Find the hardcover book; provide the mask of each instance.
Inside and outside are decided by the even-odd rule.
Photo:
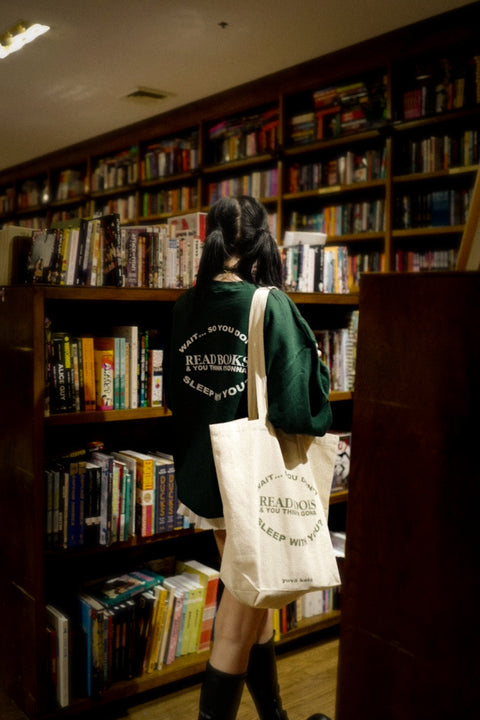
[[[50,603],[46,608],[47,621],[55,631],[56,639],[56,652],[57,670],[56,674],[57,684],[56,686],[57,698],[60,707],[67,707],[70,702],[70,679],[69,660],[70,656],[69,649],[70,624],[67,616]]]

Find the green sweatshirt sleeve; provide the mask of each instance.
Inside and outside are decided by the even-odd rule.
[[[269,422],[287,432],[314,435],[324,435],[328,430],[332,421],[332,414],[328,398],[330,381],[328,370],[318,356],[317,344],[312,331],[294,304],[286,294],[272,289],[268,299],[265,320],[265,345],[269,414]]]

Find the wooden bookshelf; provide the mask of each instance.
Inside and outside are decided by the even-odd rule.
[[[405,98],[417,81],[411,71],[417,58],[430,61],[436,69],[440,58],[467,59],[473,69],[480,51],[477,28],[480,17],[479,2],[353,46],[150,119],[48,154],[15,167],[0,172],[0,222],[31,226],[48,225],[56,213],[84,214],[108,203],[134,196],[135,214],[124,221],[128,224],[163,222],[175,212],[144,213],[145,194],[195,188],[196,211],[208,209],[208,184],[273,169],[278,172],[278,192],[262,199],[275,218],[279,241],[294,216],[318,218],[325,207],[382,202],[382,229],[369,226],[330,233],[329,243],[348,247],[351,254],[370,253],[383,256],[382,270],[393,271],[398,264],[399,250],[416,253],[438,249],[457,252],[465,222],[430,226],[398,227],[398,205],[403,195],[430,191],[430,184],[447,191],[471,192],[479,160],[422,173],[399,167],[399,159],[409,144],[437,133],[446,135],[475,129],[480,111],[480,97],[471,98],[476,81],[468,76],[468,100],[458,107],[409,119],[405,117]],[[10,617],[0,655],[0,672],[8,691],[33,719],[47,715],[44,669],[45,651],[45,603],[55,589],[51,579],[65,566],[61,553],[47,553],[44,544],[44,505],[43,470],[46,457],[58,442],[68,445],[99,437],[118,446],[137,437],[140,445],[160,435],[168,448],[171,422],[164,408],[44,416],[44,320],[52,314],[75,329],[93,324],[97,329],[113,318],[130,322],[139,317],[166,331],[172,307],[182,290],[39,287],[6,287],[0,305],[0,348],[5,368],[0,385],[5,408],[0,423],[2,435],[0,459],[6,480],[0,487],[2,570],[6,588],[2,598],[3,617]],[[292,116],[310,108],[316,91],[380,77],[383,83],[382,113],[376,112],[356,130],[294,144],[290,132]],[[268,151],[229,160],[211,152],[208,129],[223,120],[252,116],[267,109],[277,109],[279,121],[275,145]],[[361,155],[374,149],[384,153],[384,175],[351,182],[322,183],[317,187],[290,192],[287,175],[294,164],[337,163],[347,152]],[[161,177],[147,178],[141,169],[152,144],[188,136],[193,131],[198,139],[198,157],[188,170]],[[359,294],[291,293],[313,328],[340,327],[347,313],[358,307]],[[97,572],[115,557],[121,560],[154,547],[161,555],[177,543],[198,542],[199,534],[187,533],[178,537],[156,538],[97,553],[98,561],[79,551],[67,553],[68,561],[83,568],[93,561]],[[104,703],[203,671],[206,658],[197,655],[147,679],[119,683],[105,694]],[[92,179],[102,163],[114,163],[126,156],[135,167],[127,183],[100,188]],[[55,200],[52,192],[62,171],[75,167],[85,172],[84,192],[64,200]],[[331,392],[336,429],[351,427],[352,392]],[[344,526],[347,491],[333,495],[330,516],[335,528]],[[302,625],[295,633],[305,634],[339,622],[338,612]],[[27,199],[22,194],[32,181],[47,192]],[[93,705],[82,699],[78,707],[87,712]],[[371,104],[376,100],[370,90],[366,101]]]
[[[51,717],[57,713],[47,700],[44,671],[46,654],[45,607],[48,602],[59,605],[72,619],[72,628],[76,627],[75,597],[85,582],[124,571],[125,566],[141,564],[142,559],[175,556],[182,558],[196,557],[210,564],[218,563],[212,534],[190,529],[144,537],[137,536],[108,546],[53,548],[47,545],[45,522],[46,503],[44,469],[45,461],[59,452],[86,446],[90,440],[102,441],[109,450],[127,447],[146,450],[153,447],[168,451],[171,445],[170,412],[164,407],[121,410],[61,413],[44,416],[45,398],[45,318],[49,318],[55,326],[75,333],[87,329],[102,333],[113,324],[135,323],[166,330],[174,303],[183,291],[109,288],[68,288],[45,286],[10,286],[2,289],[0,351],[9,371],[2,374],[0,384],[4,402],[1,424],[2,442],[0,458],[8,482],[1,483],[4,594],[4,610],[13,621],[4,628],[1,658],[2,677],[7,679],[9,693],[31,718]],[[209,653],[187,655],[154,673],[115,683],[107,688],[101,699],[87,699],[73,694],[67,714],[85,711],[114,700],[175,682],[203,671]],[[280,639],[284,642],[338,624],[340,612],[336,611],[303,621]],[[351,393],[332,393],[334,405],[350,404]],[[332,496],[332,509],[346,504],[348,493],[344,491]],[[307,306],[315,310],[318,306],[307,296]],[[328,301],[325,306],[327,313],[332,306]]]
[[[382,270],[398,270],[406,236],[411,254],[439,249],[452,251],[449,263],[454,261],[465,225],[465,212],[439,223],[415,219],[405,228],[398,213],[403,196],[415,200],[418,194],[440,189],[450,192],[453,204],[455,191],[469,199],[479,161],[477,120],[480,112],[480,80],[477,67],[480,48],[475,29],[480,16],[480,3],[475,3],[324,56],[158,116],[32,160],[27,163],[0,172],[0,221],[37,227],[56,219],[119,206],[125,224],[161,222],[179,210],[166,204],[158,211],[149,207],[149,198],[189,190],[188,206],[179,205],[181,212],[208,209],[210,185],[273,169],[278,175],[278,191],[261,197],[275,217],[278,240],[293,221],[322,223],[322,211],[334,206],[344,210],[351,203],[364,203],[364,214],[381,202],[378,219],[352,232],[347,225],[339,232],[329,231],[331,242],[347,244],[352,254],[365,251],[382,255]],[[463,133],[472,133],[469,150],[456,151],[441,171],[415,173],[399,165],[410,144],[434,137],[446,137],[455,145]],[[381,168],[360,168],[360,176],[348,182],[334,182],[327,169],[347,156],[361,158],[373,152],[381,154]],[[295,165],[322,165],[321,180],[309,188],[291,192],[288,175]],[[61,200],[56,199],[60,178],[73,169],[84,179],[84,192]],[[336,121],[320,131],[322,104],[332,87],[338,91],[340,111],[332,115]],[[303,113],[312,116],[311,136],[292,136],[292,119]],[[413,114],[407,100],[413,93],[421,99]],[[183,157],[183,163],[157,160],[163,150],[168,157]],[[269,119],[274,123],[267,143],[262,133],[262,122],[269,128]]]

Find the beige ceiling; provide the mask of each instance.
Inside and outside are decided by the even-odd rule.
[[[0,61],[0,170],[52,151],[138,121],[254,79],[439,13],[470,3],[460,0],[70,0],[0,0],[0,34],[20,20],[48,24],[53,29],[23,50]],[[142,102],[126,99],[127,95],[140,86],[171,93],[165,100]]]

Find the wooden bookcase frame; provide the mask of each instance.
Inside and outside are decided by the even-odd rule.
[[[129,305],[154,302],[166,308],[181,292],[174,290],[121,290],[114,288],[35,288],[5,288],[0,298],[3,311],[0,350],[4,365],[0,387],[4,404],[0,427],[2,435],[0,458],[4,479],[0,482],[1,536],[3,549],[2,570],[5,588],[0,600],[3,617],[9,620],[0,654],[0,672],[7,690],[33,719],[47,715],[45,688],[45,607],[46,589],[43,514],[43,474],[45,437],[57,428],[62,431],[97,423],[98,417],[88,413],[75,417],[52,417],[47,420],[43,417],[45,303],[61,303],[66,300],[79,303]],[[386,76],[386,125],[373,131],[375,141],[384,136],[387,150],[385,179],[380,187],[385,199],[385,230],[374,237],[359,234],[340,238],[353,247],[367,243],[384,249],[386,269],[393,269],[395,242],[406,238],[414,244],[446,234],[463,240],[458,262],[476,246],[480,194],[478,177],[473,193],[472,212],[465,227],[395,232],[393,218],[398,178],[394,177],[393,162],[399,135],[435,127],[439,118],[427,117],[406,123],[398,119],[394,96],[395,73],[404,58],[413,59],[419,54],[437,56],[450,48],[480,45],[476,38],[480,9],[478,2],[461,9],[367,41],[117,131],[69,147],[0,172],[0,189],[15,188],[24,180],[45,175],[49,182],[62,168],[85,165],[91,170],[93,158],[107,157],[135,144],[139,149],[155,138],[172,136],[187,126],[198,126],[200,148],[204,147],[206,125],[257,107],[278,103],[280,120],[277,151],[273,159],[279,166],[280,186],[278,197],[265,200],[276,209],[278,229],[284,229],[288,205],[306,201],[312,203],[329,193],[333,202],[358,190],[342,188],[312,194],[310,198],[286,197],[285,168],[293,159],[328,153],[337,144],[353,147],[366,139],[355,135],[314,143],[305,147],[287,145],[287,108],[296,96],[352,77],[352,67],[358,77],[383,66]],[[150,677],[116,684],[106,694],[102,702],[118,699],[202,672],[206,656],[185,658],[170,670]],[[337,307],[358,305],[358,295],[293,294],[292,298],[311,313],[335,311]],[[211,179],[266,163],[263,157],[209,168],[204,164],[201,150],[199,168],[195,172],[199,199]],[[134,415],[134,411],[117,411],[99,421],[105,425],[162,421],[163,412],[146,410]],[[339,623],[337,612],[302,625],[291,637]],[[0,217],[0,221],[18,221],[34,213],[34,208],[23,214],[14,208]],[[452,113],[452,120],[464,117],[466,123],[479,112],[466,109]],[[333,395],[340,408],[351,403],[351,393]],[[90,710],[94,705],[84,699],[67,712]],[[138,199],[151,185],[139,181],[133,186]],[[332,507],[345,505],[345,494],[334,497]],[[42,213],[58,208],[58,202],[39,208]],[[87,191],[86,198],[93,202],[98,194]],[[205,209],[200,201],[196,210]]]

